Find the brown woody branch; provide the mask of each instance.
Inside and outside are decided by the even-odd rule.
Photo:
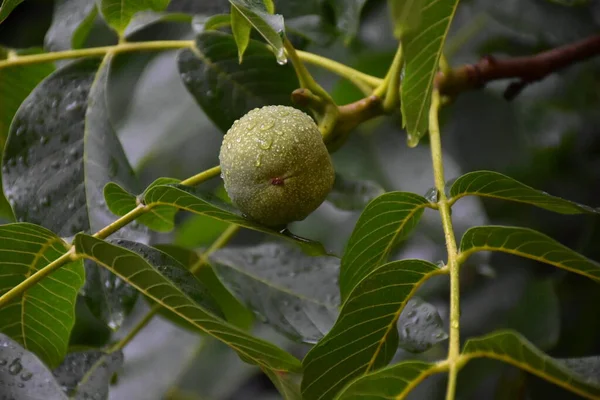
[[[548,75],[570,65],[600,54],[600,35],[596,35],[574,43],[552,49],[532,56],[511,58],[502,60],[489,56],[482,58],[478,63],[466,65],[453,70],[446,74],[441,72],[436,76],[435,84],[442,94],[453,96],[463,91],[481,88],[491,81],[506,79],[515,79],[505,90],[504,97],[508,100],[512,100],[528,85],[544,78]]]

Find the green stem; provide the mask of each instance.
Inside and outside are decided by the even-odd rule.
[[[219,176],[221,172],[221,166],[215,166],[198,174],[186,179],[180,182],[182,185],[191,186],[195,186],[215,177]]]
[[[148,325],[148,324],[159,311],[163,307],[159,304],[155,304],[151,309],[133,329],[121,340],[109,349],[108,353],[111,353],[123,349],[142,329]]]
[[[108,53],[122,53],[140,51],[154,51],[174,49],[189,48],[193,47],[196,42],[187,40],[175,40],[173,41],[155,41],[128,43],[122,43],[112,46],[97,47],[56,52],[19,56],[0,61],[0,69],[7,67],[47,62],[66,59],[89,57],[97,57],[102,56]]]
[[[24,292],[52,273],[67,263],[74,261],[78,259],[74,252],[74,246],[70,250],[41,269],[36,272],[25,280],[12,288],[1,296],[0,297],[0,309],[19,296]]]
[[[450,331],[448,357],[449,373],[446,396],[446,400],[453,400],[455,396],[457,375],[459,367],[460,349],[460,321],[459,267],[457,246],[450,213],[450,206],[445,193],[445,181],[438,116],[440,105],[440,94],[434,90],[432,100],[429,117],[429,133],[435,184],[438,194],[438,207],[442,222],[448,256],[447,265],[450,271]]]
[[[400,77],[403,64],[403,54],[402,45],[399,44],[394,58],[392,64],[389,69],[385,80],[386,84],[381,86],[375,90],[374,94],[381,98],[380,89],[384,88],[385,97],[383,103],[383,107],[386,112],[390,112],[398,106],[400,101]]]
[[[126,214],[115,221],[94,234],[93,236],[100,239],[104,239],[116,232],[125,226],[130,223],[143,214],[149,211],[150,208],[141,204],[140,204]]]

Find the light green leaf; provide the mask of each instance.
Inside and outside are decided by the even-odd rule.
[[[320,243],[311,241],[292,235],[287,231],[279,232],[244,218],[238,210],[209,193],[204,193],[195,189],[181,185],[159,185],[151,188],[146,192],[144,200],[146,205],[151,207],[160,206],[171,206],[194,213],[204,215],[241,226],[250,229],[266,233],[292,241],[299,245],[308,253],[312,255],[321,255],[326,253],[323,247]]]
[[[0,6],[0,23],[2,23],[8,16],[15,7],[20,4],[23,0],[3,0],[2,4]]]
[[[178,67],[183,83],[210,119],[225,133],[235,121],[252,109],[272,104],[291,105],[290,93],[299,87],[297,78],[292,66],[288,64],[282,66],[275,63],[273,53],[261,42],[251,40],[246,50],[243,65],[239,64],[237,47],[232,36],[221,32],[205,31],[196,37],[196,51],[182,50],[178,56]]]
[[[428,130],[428,113],[430,108],[434,77],[437,72],[439,61],[450,25],[455,13],[459,0],[426,0],[421,3],[419,28],[407,31],[403,43],[405,62],[404,77],[401,87],[401,108],[403,119],[408,135],[408,146],[415,147]]]
[[[52,23],[47,32],[44,41],[44,47],[50,51],[61,51],[71,49],[77,49],[83,47],[97,15],[97,9],[94,0],[61,0],[55,2]]]
[[[367,1],[368,0],[328,0],[333,9],[336,19],[336,23],[337,27],[344,37],[347,46],[357,34],[360,26],[360,18],[362,10]]]
[[[75,244],[78,254],[101,264],[142,293],[188,322],[232,347],[243,360],[276,371],[294,371],[300,368],[299,361],[284,351],[269,343],[253,337],[241,330],[212,315],[195,302],[151,265],[135,253],[128,250],[84,234],[78,234],[75,239]]]
[[[137,197],[131,194],[114,182],[109,182],[104,188],[104,195],[107,206],[112,213],[118,216],[123,216],[137,207],[138,203]],[[152,208],[146,213],[138,217],[136,221],[155,231],[162,232],[170,232],[174,227],[174,219],[177,209],[169,206],[158,206]],[[159,178],[149,186],[147,190],[156,185],[178,183],[179,179],[169,178]]]
[[[386,400],[391,398],[399,400],[404,399],[415,386],[429,376],[439,372],[443,369],[435,364],[420,361],[405,361],[370,374],[360,377],[352,382],[343,389],[336,398],[336,400]]]
[[[250,39],[250,35],[252,26],[244,16],[240,12],[236,7],[232,6],[231,11],[230,20],[232,32],[238,49],[238,53],[239,63],[241,64],[243,60],[243,55],[249,43]]]
[[[0,333],[0,372],[0,379],[2,390],[0,393],[3,399],[38,399],[69,400],[61,389],[60,385],[56,382],[50,370],[35,355],[24,349],[17,343],[4,334]]]
[[[573,363],[551,358],[539,350],[518,333],[511,331],[500,331],[478,338],[468,340],[463,351],[464,357],[471,359],[481,357],[496,359],[515,366],[540,377],[588,399],[600,399],[600,384],[595,376],[590,375],[582,376],[582,371]]]
[[[342,300],[346,299],[355,286],[366,276],[378,266],[384,263],[391,250],[396,243],[409,235],[418,222],[425,208],[430,203],[423,197],[412,193],[402,192],[391,192],[382,195],[370,202],[361,215],[348,242],[342,259],[340,275],[340,289]]]
[[[284,21],[282,15],[277,15],[269,14],[262,1],[246,0],[229,0],[231,6],[232,28],[235,28],[236,19],[241,18],[245,19],[251,27],[255,29],[267,42],[273,48],[277,61],[281,64],[285,64],[287,60],[284,49],[283,40],[285,33]],[[245,35],[248,28],[245,24],[241,25],[237,24],[240,30],[240,34]],[[234,14],[234,8],[240,14],[238,15]],[[242,43],[246,40],[244,35]]]
[[[339,258],[328,256],[310,257],[295,247],[281,243],[267,243],[252,247],[231,247],[216,251],[210,257],[210,262],[219,278],[234,295],[267,323],[292,339],[314,344],[323,337],[333,325],[338,314],[339,298],[337,284],[339,269]]]
[[[263,369],[263,371],[269,378],[282,396],[284,400],[302,400],[302,396],[300,390],[298,382],[298,378],[297,374],[293,374],[286,372],[282,372],[272,371],[267,369]]]
[[[507,200],[529,204],[551,211],[563,214],[578,214],[589,213],[600,214],[599,210],[551,195],[545,192],[534,189],[505,175],[496,172],[488,171],[476,171],[464,175],[455,180],[451,185],[450,192],[450,197],[455,201],[465,196],[472,195]]]
[[[425,0],[388,0],[388,4],[393,25],[394,25],[394,36],[398,39],[402,39],[406,33],[419,27],[421,22],[421,14]]]
[[[84,281],[84,270],[81,260],[66,265],[44,278],[36,285],[30,288],[22,295],[0,309],[0,331],[6,334],[26,348],[36,354],[49,366],[56,366],[61,362],[67,351],[70,334],[74,324],[75,312],[75,302],[79,291]],[[0,226],[0,296],[15,287],[59,257],[66,253],[68,249],[66,243],[52,232],[39,226],[27,223],[18,223]]]
[[[171,0],[96,0],[100,11],[107,24],[111,27],[121,36],[123,36],[125,30],[129,24],[135,13],[148,10],[151,11],[161,11],[165,10]]]
[[[495,251],[507,253],[538,261],[600,281],[600,264],[581,255],[557,242],[544,234],[528,228],[499,226],[481,226],[471,228],[465,232],[460,244],[461,258],[465,259],[473,253],[480,251]]]
[[[407,302],[421,284],[434,275],[445,273],[442,269],[428,262],[420,260],[402,260],[388,263],[374,270],[359,282],[343,305],[340,315],[331,331],[315,346],[309,352],[303,361],[304,377],[302,384],[302,391],[304,398],[318,400],[331,399],[352,379],[382,367],[390,362],[398,347],[398,332],[396,324]]]

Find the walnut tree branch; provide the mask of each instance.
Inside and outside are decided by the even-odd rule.
[[[504,95],[507,100],[512,100],[527,86],[532,83],[538,81],[555,72],[570,65],[587,59],[600,54],[600,35],[595,35],[580,41],[559,47],[531,56],[520,57],[505,59],[499,59],[489,56],[482,58],[478,63],[466,65],[455,69],[446,74],[441,72],[436,76],[435,85],[443,95],[455,95],[466,90],[477,89],[492,81],[506,79],[515,79],[507,88]]]

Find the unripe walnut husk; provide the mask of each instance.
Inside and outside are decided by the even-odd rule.
[[[224,137],[219,156],[225,188],[233,203],[247,216],[266,226],[282,227],[293,221],[303,220],[323,202],[330,191],[334,182],[334,169],[330,157],[317,126],[310,116],[295,108],[284,106],[267,106],[251,111],[235,122]]]

